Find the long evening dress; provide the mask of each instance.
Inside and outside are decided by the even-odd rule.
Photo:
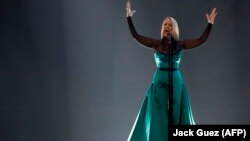
[[[163,43],[167,41],[165,38],[158,40],[143,36],[137,33],[134,26],[132,22],[132,18],[128,17],[127,19],[130,31],[133,37],[141,44],[154,50],[154,56],[157,68],[155,71],[152,82],[147,91],[140,109],[133,126],[130,134],[127,141],[168,141],[168,119],[169,101],[168,97],[169,91],[168,92],[169,82],[169,60],[169,45]],[[173,71],[172,69],[173,77],[173,125],[191,125],[195,124],[192,113],[191,107],[187,90],[185,86],[183,78],[179,69],[179,65],[182,57],[182,53],[184,49],[190,49],[198,46],[205,42],[208,36],[212,26],[212,24],[209,24],[199,39],[195,39],[179,41],[175,41],[175,45],[176,47],[173,56]]]

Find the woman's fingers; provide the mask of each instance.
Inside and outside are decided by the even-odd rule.
[[[207,19],[209,19],[209,15],[207,13],[206,15]]]
[[[211,11],[211,15],[214,15],[216,12],[216,8],[213,8],[212,13]]]
[[[133,10],[131,12],[131,16],[137,11]]]
[[[128,0],[126,5],[126,9],[131,9],[131,5],[129,0]]]
[[[207,14],[206,15],[208,22],[213,24],[216,16],[217,15],[216,8],[213,8],[213,9],[210,14],[211,15]]]
[[[130,0],[127,0],[126,7],[127,13],[127,17],[130,17],[128,16],[132,17],[132,16],[136,11],[135,10],[131,10],[131,5]]]
[[[211,15],[213,18],[217,15],[216,8],[213,8],[212,13],[211,11]]]

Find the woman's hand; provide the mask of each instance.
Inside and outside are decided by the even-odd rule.
[[[210,15],[206,14],[207,19],[208,23],[214,24],[214,21],[217,14],[216,9],[217,8],[213,8],[213,9]]]
[[[127,0],[126,7],[126,12],[127,10],[126,15],[126,17],[132,17],[132,16],[136,11],[135,10],[131,10],[131,5],[130,0]]]

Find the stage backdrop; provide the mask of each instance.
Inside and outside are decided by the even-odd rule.
[[[131,129],[146,92],[151,82],[156,67],[153,56],[153,51],[142,46],[135,41],[130,34],[125,15],[125,0],[111,0],[107,1],[95,0],[45,0],[41,1],[23,0],[1,0],[0,5],[0,115],[0,140],[7,141],[115,141],[125,141],[129,135]],[[218,14],[207,42],[198,48],[192,50],[184,51],[181,66],[181,71],[189,94],[195,120],[197,124],[250,124],[249,99],[250,63],[249,46],[250,24],[249,15],[250,1],[222,0],[212,0],[208,1],[192,0],[187,1],[179,0],[131,0],[133,9],[137,10],[132,18],[137,31],[143,35],[155,38],[160,38],[160,30],[163,19],[168,16],[172,16],[177,20],[180,30],[180,39],[187,39],[199,37],[207,25],[205,14],[211,11],[213,7],[217,7]]]

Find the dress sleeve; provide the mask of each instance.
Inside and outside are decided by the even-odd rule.
[[[147,47],[151,48],[156,49],[156,48],[159,43],[159,41],[155,39],[143,36],[143,35],[138,34],[133,24],[132,19],[131,17],[127,17],[127,20],[130,31],[132,35],[136,40],[138,42],[144,46]]]
[[[201,34],[200,38],[196,39],[192,39],[180,41],[180,46],[183,47],[181,48],[185,50],[194,48],[199,46],[204,43],[207,39],[212,27],[212,25],[213,24],[209,23],[206,28],[202,35]]]

